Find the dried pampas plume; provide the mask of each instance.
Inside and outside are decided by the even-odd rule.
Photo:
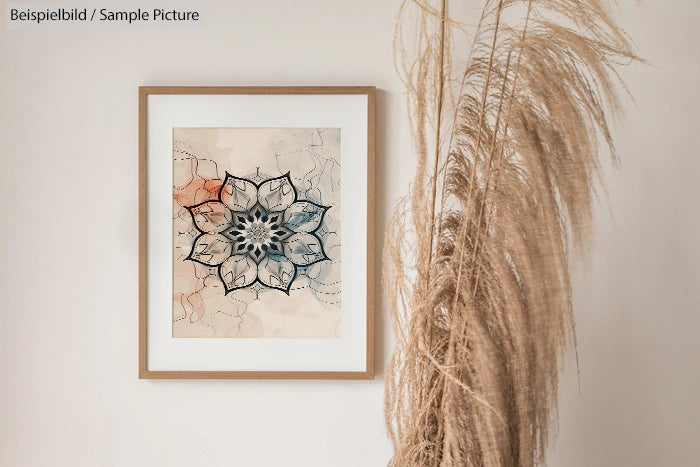
[[[396,209],[385,242],[385,273],[397,342],[386,380],[386,416],[395,451],[391,466],[532,466],[543,463],[552,421],[556,414],[558,374],[565,349],[575,343],[568,260],[570,249],[586,245],[596,190],[601,181],[599,155],[601,143],[616,158],[607,116],[620,110],[616,68],[637,59],[626,35],[616,26],[606,0],[488,0],[461,66],[457,66],[458,41],[468,29],[451,18],[446,0],[411,0],[403,4],[396,36],[397,65],[408,90],[410,118],[418,160],[416,177],[409,196]]]

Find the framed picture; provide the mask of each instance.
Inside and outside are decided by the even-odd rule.
[[[140,87],[140,247],[139,378],[252,378],[373,379],[373,290],[373,203],[374,113],[375,91],[374,87],[159,87]]]

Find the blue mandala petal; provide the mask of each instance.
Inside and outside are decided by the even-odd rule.
[[[328,259],[323,249],[321,240],[315,235],[311,233],[298,232],[293,234],[283,242],[284,246],[284,255],[293,263],[298,266],[308,266],[317,262]]]
[[[284,213],[284,226],[295,232],[315,232],[320,226],[324,216],[329,207],[319,205],[310,201],[296,201],[288,207]]]

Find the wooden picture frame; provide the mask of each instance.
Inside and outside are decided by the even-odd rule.
[[[374,379],[374,195],[375,87],[199,87],[143,86],[139,91],[139,379]],[[333,289],[334,296],[342,297],[340,308],[340,337],[249,337],[176,337],[176,305],[170,304],[170,323],[163,324],[167,304],[175,302],[174,269],[180,268],[173,231],[173,207],[166,213],[168,195],[172,207],[173,190],[165,194],[166,184],[173,188],[176,145],[175,136],[182,126],[186,135],[215,130],[228,138],[250,133],[255,130],[287,131],[323,128],[311,136],[317,137],[328,128],[337,131],[342,170],[338,199],[343,199],[342,221],[338,220],[342,234],[342,279],[340,291]],[[226,248],[253,247],[252,236],[231,237],[232,228],[220,234],[242,241],[205,255],[199,252],[202,233],[193,240],[190,254],[182,260],[205,271],[201,280],[220,292],[215,298],[221,302],[235,292],[245,293],[255,286],[257,300],[261,291],[278,296],[280,301],[308,291],[291,286],[307,276],[315,263],[300,266],[293,262],[297,251],[282,242],[284,255],[268,256],[267,263],[292,264],[293,274],[285,276],[286,292],[275,276],[260,279],[270,271],[246,256],[245,264],[258,265],[254,273],[257,281],[247,286],[251,277],[241,273],[234,282],[234,274],[224,275],[222,267],[197,262],[197,257],[213,263],[218,254],[235,256]],[[293,191],[297,183],[292,170],[262,182],[240,178],[240,187],[255,186],[256,200],[265,200],[260,192],[266,184],[282,187],[287,179]],[[216,166],[220,185],[218,197],[202,203],[220,203],[228,182],[238,190],[238,179]],[[323,216],[330,208],[307,198],[299,199],[294,190],[294,202],[319,211],[318,222],[330,222]],[[194,319],[205,319],[188,308],[184,313],[182,329],[206,329]],[[346,211],[355,216],[352,225],[364,225],[364,235],[346,234]],[[324,268],[334,262],[319,239],[317,253]],[[285,226],[287,238],[310,238],[300,226],[296,232],[289,222]],[[186,206],[195,229],[203,222],[194,206]],[[271,230],[256,246],[274,248]],[[247,324],[248,315],[235,314],[236,319]],[[170,232],[171,243],[167,251],[162,244],[167,242],[166,232]],[[363,309],[351,308],[351,301],[361,303]],[[362,270],[351,269],[350,263],[363,265]],[[211,242],[200,250],[213,251]],[[348,319],[347,337],[341,332]],[[263,214],[275,214],[270,206]],[[224,217],[238,214],[231,209]],[[366,222],[358,215],[366,211]],[[170,326],[171,334],[166,337],[166,326]],[[211,185],[215,180],[201,178]],[[366,204],[355,201],[366,197]],[[197,162],[204,160],[188,155]],[[357,150],[346,154],[349,147]],[[168,267],[172,275],[166,279]],[[249,328],[258,331],[258,324]],[[314,230],[317,240],[322,237]]]

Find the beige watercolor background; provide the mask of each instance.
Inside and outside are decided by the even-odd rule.
[[[339,337],[341,333],[340,272],[341,253],[340,238],[340,158],[340,129],[292,128],[175,128],[173,150],[174,171],[173,190],[173,337]],[[218,198],[218,192],[227,172],[238,177],[276,177],[289,171],[300,201],[314,195],[328,208],[323,223],[333,233],[324,238],[324,249],[329,259],[304,268],[299,268],[288,295],[281,291],[265,288],[257,291],[249,287],[224,294],[225,290],[216,273],[216,268],[185,259],[192,248],[193,235],[198,235],[186,207]],[[320,283],[308,280],[307,276],[323,278]],[[313,195],[303,190],[313,188]]]

